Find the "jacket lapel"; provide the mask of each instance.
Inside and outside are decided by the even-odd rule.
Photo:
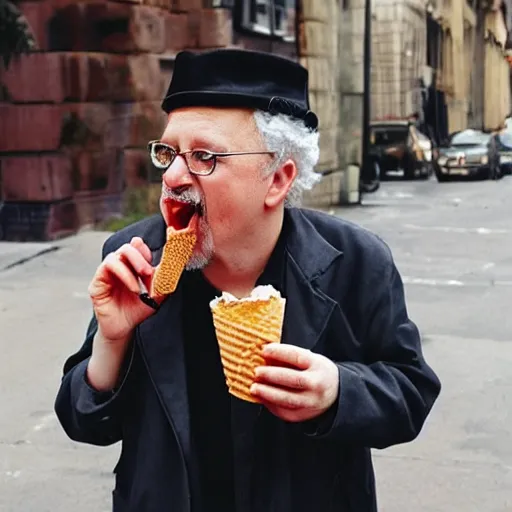
[[[175,293],[167,298],[162,304],[159,311],[138,326],[138,339],[146,366],[162,405],[174,429],[180,443],[185,453],[190,456],[191,451],[187,389],[184,348],[183,347],[182,304],[180,289],[179,286]]]
[[[182,280],[174,293],[166,298],[157,312],[140,324],[137,330],[137,335],[143,357],[150,376],[165,412],[173,428],[187,460],[191,459],[191,442],[186,373],[182,316]],[[152,263],[155,267],[161,259],[162,247],[152,250],[153,259]]]
[[[327,327],[329,319],[336,305],[334,301],[314,288],[311,284],[303,279],[296,264],[291,262],[288,269],[286,283],[286,306],[281,343],[293,345],[312,350]]]
[[[342,253],[329,244],[320,234],[300,210],[291,209],[286,212],[289,217],[289,233],[286,247],[287,253],[287,263],[285,284],[286,296],[287,301],[284,320],[282,342],[311,350],[317,343],[327,326],[331,315],[337,303],[326,295],[316,284],[316,280],[325,273],[336,260],[342,257]]]

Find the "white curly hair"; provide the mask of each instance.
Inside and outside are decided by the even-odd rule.
[[[313,170],[319,159],[319,134],[306,127],[303,122],[283,114],[273,115],[257,109],[253,115],[258,130],[268,150],[276,153],[277,157],[266,171],[273,172],[288,159],[292,159],[295,163],[297,168],[297,176],[285,200],[285,207],[299,206],[302,200],[303,192],[312,188],[321,179],[321,175]]]

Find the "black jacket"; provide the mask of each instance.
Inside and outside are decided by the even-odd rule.
[[[332,425],[322,432],[313,432],[310,425],[285,423],[262,406],[232,399],[232,416],[237,512],[373,512],[377,510],[370,448],[381,448],[413,440],[419,433],[440,391],[440,382],[423,358],[418,330],[408,317],[402,282],[388,248],[378,237],[346,221],[314,211],[291,209],[286,212],[291,227],[286,242],[287,260],[286,279],[287,301],[283,332],[283,343],[295,344],[326,355],[339,367],[340,390]],[[122,440],[122,453],[115,469],[114,512],[211,512],[196,501],[198,455],[193,453],[190,436],[181,316],[181,286],[177,291],[164,302],[160,310],[137,328],[120,387],[114,393],[99,393],[89,387],[84,378],[96,325],[92,318],[83,347],[66,362],[62,381],[55,405],[57,415],[68,436],[77,441],[98,445],[109,445]],[[154,264],[158,263],[165,238],[165,224],[159,215],[128,227],[111,236],[104,245],[103,258],[136,235],[142,237],[153,252]]]

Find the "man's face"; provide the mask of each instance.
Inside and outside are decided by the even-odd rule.
[[[231,248],[240,246],[244,239],[250,240],[253,233],[260,229],[259,223],[265,211],[265,200],[271,181],[271,176],[265,178],[264,171],[271,163],[271,155],[240,155],[227,157],[218,157],[214,172],[207,176],[196,176],[190,173],[183,157],[178,156],[164,174],[160,208],[168,226],[175,222],[175,200],[187,202],[201,203],[199,210],[198,239],[194,253],[187,268],[204,268],[216,254],[229,258]],[[171,146],[179,152],[189,150],[205,150],[213,152],[266,151],[250,111],[237,109],[195,108],[182,108],[171,113],[161,141]]]

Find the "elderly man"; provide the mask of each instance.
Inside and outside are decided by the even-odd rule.
[[[67,360],[55,408],[61,424],[71,439],[100,446],[122,442],[113,497],[115,512],[245,512],[376,511],[376,497],[370,450],[411,441],[418,435],[440,391],[440,382],[423,358],[418,330],[408,317],[402,283],[388,247],[373,234],[341,219],[297,207],[303,190],[311,188],[318,179],[313,169],[318,159],[317,117],[309,110],[306,69],[291,61],[267,54],[231,49],[196,54],[185,52],[177,55],[173,77],[163,105],[169,121],[160,141],[149,143],[151,159],[162,172],[161,213],[115,233],[104,243],[103,258],[88,288],[94,312],[83,347]],[[259,403],[241,400],[227,392],[209,301],[226,291],[239,298],[248,296],[257,285],[272,285],[287,299],[281,343],[268,344],[264,350],[265,364],[257,368],[250,392]],[[181,230],[194,218],[198,238],[175,292],[160,301],[140,300],[141,282],[149,290],[170,226]]]

